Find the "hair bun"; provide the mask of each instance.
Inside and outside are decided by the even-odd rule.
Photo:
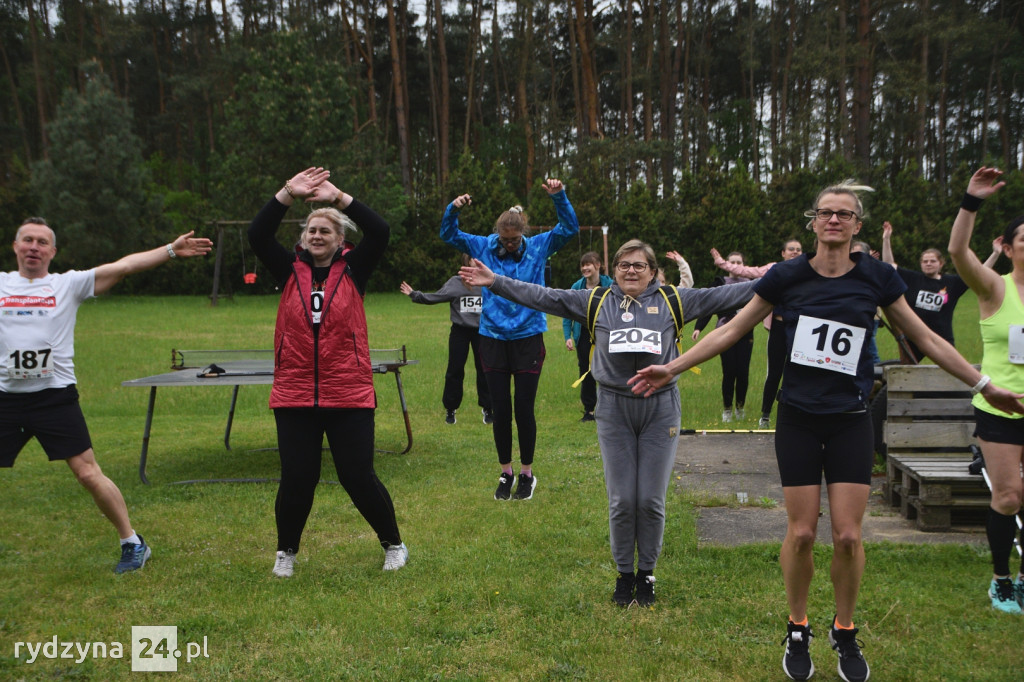
[[[515,214],[520,214],[523,212],[523,208],[519,205],[515,205],[508,209],[509,212]]]

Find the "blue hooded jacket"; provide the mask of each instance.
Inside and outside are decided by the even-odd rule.
[[[442,220],[440,237],[448,244],[480,261],[497,274],[521,281],[544,285],[544,273],[547,260],[579,232],[579,223],[564,190],[550,196],[555,206],[558,223],[553,229],[533,236],[524,236],[521,248],[523,255],[518,262],[512,257],[499,257],[498,253],[502,250],[497,234],[482,236],[465,233],[458,228],[459,209],[449,203]],[[498,296],[485,287],[483,291],[483,309],[478,330],[481,335],[501,340],[519,340],[547,331],[547,321],[544,313],[520,305]]]

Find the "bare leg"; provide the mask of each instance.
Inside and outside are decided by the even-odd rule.
[[[814,573],[813,558],[813,549],[816,533],[820,503],[820,485],[783,487],[787,516],[787,531],[780,553],[780,562],[783,574],[789,608],[789,616],[797,622],[802,621],[806,616],[809,587]]]
[[[836,618],[840,625],[851,625],[865,564],[865,558],[862,540],[862,522],[870,492],[870,485],[855,483],[834,483],[827,486],[829,501],[834,549],[831,571],[836,603]]]
[[[90,492],[97,506],[100,510],[115,527],[121,539],[129,538],[133,532],[125,501],[119,489],[109,478],[104,475],[95,459],[92,448],[66,460],[79,483]]]

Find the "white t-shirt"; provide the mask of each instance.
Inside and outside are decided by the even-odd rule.
[[[73,271],[28,280],[16,272],[0,273],[0,391],[15,393],[34,392],[49,388],[62,388],[76,383],[74,371],[74,331],[78,307],[83,301],[94,296],[95,270]]]

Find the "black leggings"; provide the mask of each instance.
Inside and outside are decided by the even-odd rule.
[[[727,408],[731,408],[733,404],[733,395],[735,389],[735,403],[738,408],[744,407],[749,383],[749,368],[752,354],[753,340],[753,331],[751,330],[739,339],[735,344],[720,355],[723,375],[722,386],[723,405]]]
[[[463,397],[463,386],[465,374],[465,366],[470,349],[473,354],[478,405],[485,410],[491,411],[489,394],[480,359],[478,329],[453,324],[450,331],[448,345],[448,361],[442,398],[443,405],[446,410],[455,410],[460,407]]]
[[[761,413],[762,417],[769,417],[772,410],[773,404],[776,399],[786,360],[786,336],[782,320],[774,318],[769,335],[767,345],[767,373],[763,388]]]
[[[512,460],[512,425],[513,413],[517,425],[521,465],[532,466],[536,444],[537,428],[534,408],[539,382],[540,372],[521,372],[513,374],[505,371],[486,371],[485,376],[487,381],[493,409],[493,436],[500,464],[510,464]],[[515,386],[514,405],[512,394],[512,386],[513,376]]]
[[[323,437],[326,433],[339,480],[358,510],[373,528],[382,546],[398,545],[401,541],[392,501],[386,488],[377,477],[373,467],[374,447],[374,410],[370,408],[349,409],[295,408],[278,408],[274,410],[277,427],[278,445],[281,462],[281,479],[275,504],[279,551],[298,551],[302,533],[312,506],[315,490],[320,478]]]

